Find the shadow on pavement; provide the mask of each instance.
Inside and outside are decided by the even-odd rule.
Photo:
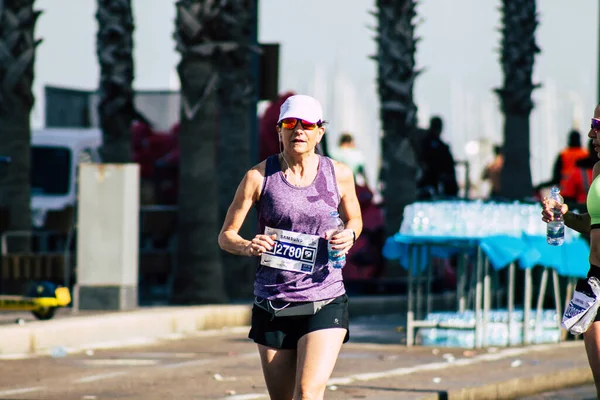
[[[448,400],[448,395],[447,391],[441,390],[412,389],[402,388],[394,388],[373,386],[361,385],[344,385],[344,390],[349,389],[368,390],[372,391],[393,392],[401,394],[404,393],[413,393],[434,394],[438,394],[438,400]]]

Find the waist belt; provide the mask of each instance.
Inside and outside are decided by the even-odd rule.
[[[272,314],[273,317],[296,316],[311,315],[315,314],[326,305],[334,301],[336,298],[312,302],[296,302],[298,303],[283,302],[275,300],[269,300],[255,296],[254,304]]]

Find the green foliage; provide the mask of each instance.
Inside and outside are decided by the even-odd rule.
[[[377,0],[378,11],[374,14],[378,20],[378,33],[375,39],[378,46],[377,54],[373,58],[378,64],[378,85],[381,102],[381,115],[384,132],[397,132],[406,128],[410,129],[416,126],[416,118],[417,108],[413,100],[413,90],[414,82],[421,71],[415,69],[415,58],[416,46],[419,40],[414,34],[416,26],[414,19],[416,15],[416,1],[410,0]]]
[[[33,11],[34,0],[5,0],[0,2],[0,113],[11,113],[17,101],[30,110],[35,102],[31,89],[33,80],[33,67],[36,47],[42,42],[34,39],[34,28],[41,11]]]
[[[131,161],[130,126],[137,113],[134,104],[133,82],[134,78],[133,39],[134,26],[131,0],[98,0],[98,6],[96,17],[98,23],[97,42],[97,56],[100,68],[98,115],[104,138],[102,152],[103,162],[127,162]]]

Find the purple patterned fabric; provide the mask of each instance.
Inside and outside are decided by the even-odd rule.
[[[308,187],[296,187],[287,182],[281,170],[277,154],[267,158],[265,176],[260,200],[256,203],[258,218],[259,232],[263,233],[266,226],[320,236],[315,267],[312,274],[284,270],[263,266],[259,264],[254,284],[254,295],[271,300],[279,299],[292,302],[303,301],[315,301],[333,298],[345,294],[341,269],[336,269],[327,266],[327,241],[325,237],[326,224],[329,220],[331,211],[337,211],[340,200],[336,182],[333,163],[328,157],[319,156],[319,165],[316,178]]]

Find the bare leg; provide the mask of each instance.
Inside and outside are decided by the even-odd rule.
[[[584,335],[584,341],[589,364],[593,375],[598,397],[600,400],[600,322],[593,322],[589,329]]]
[[[296,377],[296,363],[297,351],[289,349],[276,349],[258,344],[258,348],[265,380],[271,400],[292,400],[293,396]]]
[[[332,328],[311,332],[301,337],[298,343],[298,354],[296,380],[296,389],[294,393],[294,400],[319,400],[323,399],[326,385],[332,373],[345,337],[347,330],[343,328]]]

